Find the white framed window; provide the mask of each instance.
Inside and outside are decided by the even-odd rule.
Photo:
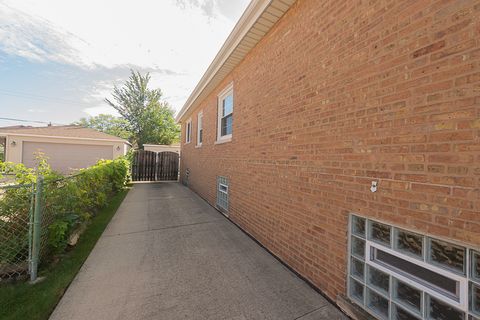
[[[232,136],[233,118],[234,101],[233,98],[233,82],[219,94],[218,99],[218,112],[217,129],[217,142],[230,141]]]
[[[187,144],[191,142],[192,128],[192,121],[190,118],[186,123],[186,130],[185,143]]]
[[[419,234],[359,216],[350,215],[349,231],[348,297],[378,319],[457,320],[480,320],[480,251]]]
[[[201,146],[203,141],[203,113],[202,111],[198,113],[197,118],[197,146]]]

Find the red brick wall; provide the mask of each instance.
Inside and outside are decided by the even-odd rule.
[[[182,169],[190,168],[189,186],[214,205],[216,176],[223,175],[230,178],[230,217],[289,265],[311,281],[333,299],[346,292],[347,217],[351,212],[379,219],[395,225],[480,247],[480,1],[375,1],[299,0],[274,28],[212,94],[186,116],[193,119],[193,142],[182,146]],[[230,81],[234,82],[234,118],[232,143],[216,144],[217,95]],[[196,148],[196,114],[203,109],[204,140],[202,148]],[[375,194],[369,191],[371,180],[379,180],[379,189]]]

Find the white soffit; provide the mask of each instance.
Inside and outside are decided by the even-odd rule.
[[[252,0],[233,30],[199,82],[176,117],[177,121],[181,122],[185,114],[198,103],[208,96],[215,88],[243,59],[293,4],[297,0]]]

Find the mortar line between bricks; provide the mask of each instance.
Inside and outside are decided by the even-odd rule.
[[[103,237],[112,237],[126,235],[141,233],[145,233],[149,232],[173,229],[191,226],[198,225],[213,223],[215,222],[222,221],[221,219],[219,219],[215,220],[195,223],[181,225],[171,226],[159,228],[149,229],[144,230],[136,231],[121,233],[112,234],[108,235],[104,235]]]
[[[329,307],[328,303],[327,305],[322,306],[308,312],[307,312],[304,314],[300,316],[293,319],[294,320],[301,320],[301,318],[302,318],[317,311],[322,309],[325,308]]]

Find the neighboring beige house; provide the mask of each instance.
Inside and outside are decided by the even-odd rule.
[[[36,155],[40,152],[45,154],[48,158],[52,169],[63,173],[67,173],[73,170],[87,167],[92,165],[101,159],[113,159],[126,154],[131,145],[127,141],[117,137],[103,133],[93,129],[72,125],[68,126],[54,126],[40,127],[20,126],[6,127],[0,128],[0,144],[3,144],[5,152],[5,161],[24,164],[28,167],[36,167]]]
[[[167,151],[174,152],[180,154],[180,145],[178,142],[177,144],[167,145],[146,144],[142,145],[144,146],[144,150],[148,151],[161,152]]]

